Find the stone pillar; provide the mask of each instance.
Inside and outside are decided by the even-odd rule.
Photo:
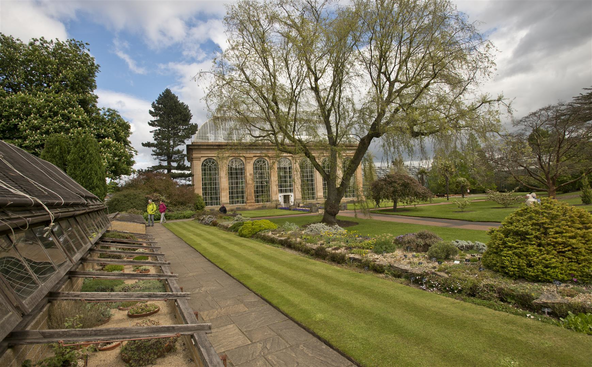
[[[355,173],[356,183],[356,192],[360,201],[366,200],[365,199],[363,189],[363,182],[362,165],[360,164],[357,168]]]
[[[253,166],[254,158],[251,156],[245,158],[245,181],[246,203],[247,207],[251,207],[255,206],[254,187],[254,173]]]
[[[219,159],[219,172],[220,196],[221,204],[229,204],[229,196],[228,173],[228,159]]]
[[[293,176],[293,183],[294,199],[294,203],[296,206],[302,202],[302,194],[301,179],[300,166],[298,158],[294,156],[292,156]]]
[[[196,158],[195,153],[191,159],[192,163],[191,165],[194,188],[194,192],[202,196],[203,198],[202,175],[201,165],[202,163],[202,157],[197,156]]]
[[[323,193],[323,180],[321,175],[315,168],[315,180],[316,200],[317,202],[321,202],[325,200]]]
[[[270,188],[271,202],[273,203],[277,203],[279,199],[278,186],[278,182],[277,163],[277,159],[274,161],[270,159],[269,164],[270,162]]]

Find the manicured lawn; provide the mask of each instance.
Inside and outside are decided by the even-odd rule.
[[[460,211],[451,198],[450,204],[410,207],[399,207],[396,211],[392,211],[392,208],[373,211],[382,214],[404,215],[405,216],[451,219],[479,222],[501,222],[505,217],[519,208],[521,203],[515,204],[508,208],[503,208],[500,205],[490,201],[482,201],[472,202],[464,211]]]
[[[260,210],[250,210],[238,211],[242,216],[249,218],[268,217],[275,216],[286,216],[306,214],[306,212],[278,209],[262,209]]]
[[[478,241],[486,243],[489,239],[489,235],[484,231],[452,228],[431,226],[402,223],[391,222],[369,219],[355,218],[338,216],[337,218],[341,220],[357,222],[357,225],[345,228],[350,231],[355,231],[362,235],[371,235],[371,236],[388,233],[394,235],[398,235],[417,232],[423,230],[428,230],[435,233],[445,241],[458,240]],[[323,218],[320,216],[307,216],[284,218],[275,218],[270,220],[280,226],[287,222],[295,223],[301,226],[310,223],[319,222]]]
[[[169,229],[217,265],[290,316],[310,329],[364,366],[589,366],[592,359],[592,337],[525,318],[495,311],[398,284],[371,274],[360,273],[307,258],[252,240],[241,238],[234,234],[194,222],[177,222],[165,224]]]

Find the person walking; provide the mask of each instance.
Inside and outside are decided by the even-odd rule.
[[[166,223],[165,213],[166,213],[167,208],[164,202],[161,199],[158,209],[160,213],[160,223]]]
[[[153,201],[149,199],[148,202],[147,210],[148,216],[148,222],[147,226],[154,226],[154,215],[156,214],[157,208],[155,203],[153,203]]]

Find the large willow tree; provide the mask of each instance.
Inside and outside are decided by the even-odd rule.
[[[329,185],[323,221],[334,224],[347,186],[373,140],[380,138],[390,146],[408,145],[414,139],[470,128],[483,132],[495,127],[497,121],[494,107],[500,99],[477,95],[475,88],[480,80],[489,76],[494,66],[491,56],[492,45],[477,31],[475,26],[447,0],[407,0],[373,1],[358,0],[347,6],[327,1],[301,0],[293,1],[275,0],[260,2],[246,0],[229,7],[225,22],[229,45],[214,63],[211,72],[203,74],[210,84],[206,99],[214,115],[238,123],[249,138],[274,144],[280,152],[305,155]],[[354,144],[355,154],[339,174],[344,146]],[[323,169],[319,149],[328,154],[330,170]]]

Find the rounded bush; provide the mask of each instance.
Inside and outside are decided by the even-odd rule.
[[[125,212],[131,209],[139,210],[139,211],[143,212],[146,210],[147,202],[146,197],[144,193],[138,190],[127,190],[123,191],[117,192],[107,201],[107,206],[110,213],[121,212]]]
[[[230,231],[234,232],[238,232],[243,225],[248,222],[240,222],[240,221],[232,224],[229,228]]]
[[[427,253],[429,258],[435,258],[439,260],[447,260],[454,257],[459,253],[459,249],[453,244],[449,242],[441,242],[431,245]]]
[[[262,231],[266,230],[270,230],[277,229],[277,225],[272,222],[268,220],[257,220],[250,222],[245,222],[243,226],[238,231],[239,236],[244,237],[250,238],[255,234]]]
[[[585,210],[551,199],[543,199],[540,205],[525,206],[508,216],[502,223],[500,227],[489,231],[491,238],[482,259],[484,266],[514,278],[522,278],[532,281],[550,282],[554,280],[566,281],[571,280],[588,282],[592,280],[592,215]]]

